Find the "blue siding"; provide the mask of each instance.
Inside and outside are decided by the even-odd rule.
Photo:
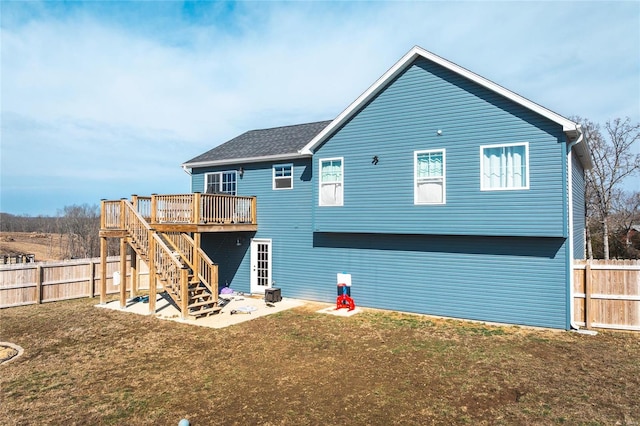
[[[586,244],[585,237],[586,221],[585,188],[585,172],[576,154],[572,152],[572,176],[573,220],[573,233],[574,259],[582,259],[586,258]]]
[[[535,236],[566,237],[563,169],[564,146],[561,127],[512,102],[426,60],[421,60],[412,65],[316,151],[313,166],[317,171],[319,158],[344,157],[344,207],[318,207],[317,181],[314,186],[315,232],[330,232],[417,233],[453,235]],[[529,141],[530,189],[513,191],[480,191],[480,145]],[[446,205],[414,205],[413,151],[446,148]],[[370,163],[374,155],[379,157],[378,166]],[[442,137],[435,133],[442,129]]]
[[[407,69],[316,151],[313,159],[294,160],[294,189],[276,191],[272,190],[272,164],[266,162],[193,170],[192,190],[203,191],[203,172],[244,168],[244,176],[238,180],[238,195],[257,195],[258,232],[203,234],[203,248],[220,266],[220,285],[227,283],[236,290],[250,292],[250,238],[271,238],[273,278],[285,297],[335,302],[337,272],[352,273],[352,295],[358,305],[435,315],[566,329],[569,323],[568,271],[571,272],[567,234],[566,158],[563,129],[541,117],[432,63],[422,60]],[[480,145],[514,142],[529,142],[530,190],[480,192]],[[414,205],[413,172],[414,150],[446,149],[446,205]],[[318,207],[318,160],[331,157],[344,157],[344,207]],[[585,250],[577,231],[584,227],[584,174],[578,163],[572,169],[575,253]],[[374,155],[379,157],[378,165],[370,164]],[[244,240],[241,246],[235,245],[239,236]]]
[[[335,297],[335,273],[340,272],[351,273],[353,282],[352,295],[358,304],[365,306],[471,319],[562,328],[566,328],[565,240],[561,238],[524,238],[359,234],[330,234],[316,233],[314,241],[315,252],[323,261],[321,267],[305,268],[305,278],[317,286],[315,298],[330,301]]]
[[[245,173],[238,185],[240,195],[258,195],[258,229],[256,233],[203,234],[203,248],[220,266],[220,285],[227,283],[235,290],[250,292],[250,237],[272,239],[273,277],[284,296],[334,303],[336,294],[336,273],[349,272],[353,278],[352,293],[357,305],[436,315],[490,321],[558,328],[566,328],[567,309],[566,262],[566,246],[564,238],[534,238],[460,236],[317,233],[312,232],[311,200],[312,196],[311,159],[294,162],[294,190],[272,191],[271,186],[271,163],[244,165]],[[241,247],[235,245],[238,236],[245,238]]]
[[[310,158],[293,161],[294,184],[292,190],[272,190],[272,163],[243,164],[244,172],[243,177],[238,179],[238,195],[257,195],[257,211],[258,231],[254,233],[229,233],[203,234],[203,248],[219,266],[220,285],[227,283],[235,290],[250,292],[250,238],[265,238],[272,239],[272,276],[279,287],[282,278],[287,277],[289,291],[287,297],[303,297],[313,294],[306,291],[307,282],[303,278],[305,265],[318,261],[312,249],[313,234],[311,229],[312,217],[311,201],[312,171]],[[192,179],[194,189],[201,189],[202,173],[213,171],[228,170],[229,167],[194,169]],[[235,244],[238,237],[243,237],[243,243],[239,248]],[[227,258],[231,259],[232,266],[223,265]]]

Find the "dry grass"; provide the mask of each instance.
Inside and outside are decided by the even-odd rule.
[[[322,306],[310,305],[219,330],[192,326],[92,307],[94,300],[85,299],[0,310],[0,339],[23,346],[24,355],[0,368],[0,417],[3,425],[82,424],[175,425],[184,416],[195,425],[425,424],[638,424],[640,420],[640,333],[606,332],[593,336],[481,324],[371,311],[347,319],[313,313]]]

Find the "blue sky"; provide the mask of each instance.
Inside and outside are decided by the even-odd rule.
[[[15,2],[0,2],[1,36],[1,71],[0,211],[15,214],[54,215],[65,206],[141,194],[190,192],[189,177],[180,167],[183,162],[247,130],[316,121],[334,118],[416,44],[565,116],[579,115],[603,124],[608,119],[629,116],[635,123],[640,121],[640,2],[361,2]]]

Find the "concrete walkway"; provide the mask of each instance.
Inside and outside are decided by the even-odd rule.
[[[238,294],[218,296],[222,298],[229,299],[229,303],[225,305],[219,313],[197,319],[181,320],[179,311],[167,295],[161,293],[157,295],[155,316],[159,318],[194,325],[215,328],[221,328],[240,323],[263,316],[279,312],[299,306],[303,306],[305,302],[296,299],[284,298],[280,301],[267,305],[261,295],[257,296]],[[144,315],[149,315],[149,303],[137,299],[128,299],[125,307],[121,309],[119,300],[110,301],[103,305],[99,303],[96,307]]]

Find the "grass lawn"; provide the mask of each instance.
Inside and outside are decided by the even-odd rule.
[[[0,310],[0,339],[22,346],[25,354],[0,368],[0,423],[4,425],[84,424],[143,425],[177,425],[181,418],[188,418],[193,426],[220,424],[228,425],[451,424],[640,424],[640,333],[602,332],[595,336],[545,330],[494,326],[372,310],[347,318],[314,313],[325,305],[312,304],[223,329],[210,329],[93,307],[97,300],[81,299]]]

